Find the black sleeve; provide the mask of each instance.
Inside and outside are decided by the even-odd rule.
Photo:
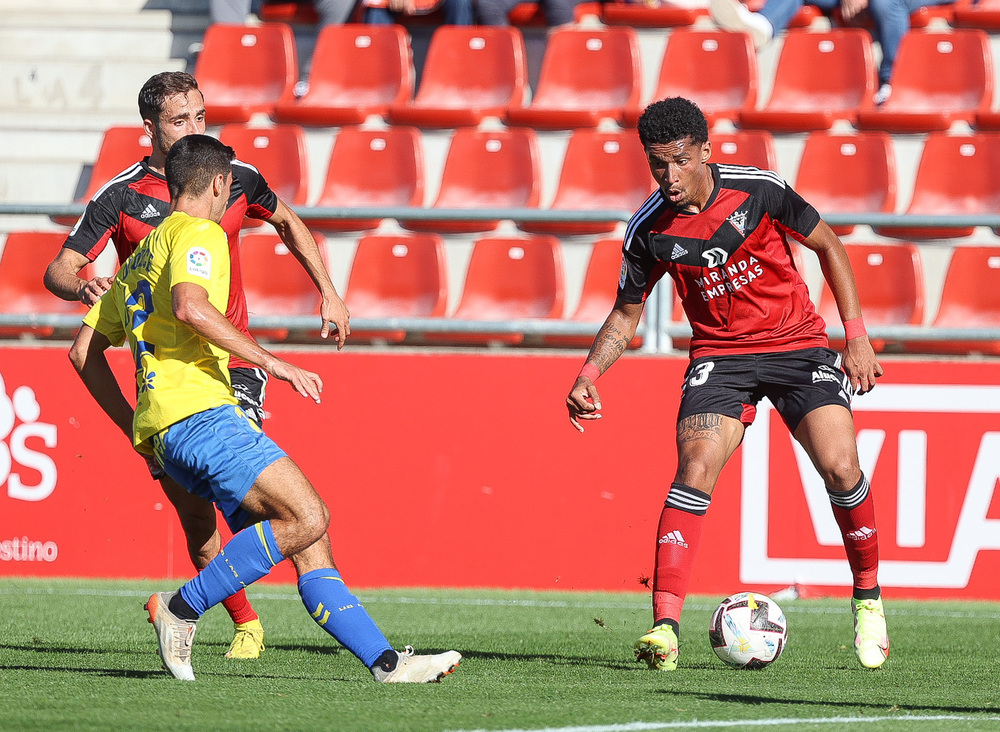
[[[118,188],[110,187],[88,203],[84,213],[73,228],[63,246],[86,256],[90,261],[94,261],[117,231],[120,220],[122,191]]]
[[[278,197],[270,187],[263,176],[254,166],[234,160],[233,167],[233,175],[237,178],[246,198],[247,204],[247,216],[251,218],[267,220],[276,212]]]
[[[648,235],[633,234],[631,239],[624,241],[622,265],[619,282],[618,297],[625,302],[633,304],[643,303],[655,282],[652,278],[656,261],[648,246]]]
[[[795,238],[800,241],[809,236],[820,221],[820,216],[817,210],[805,200],[786,183],[775,202],[775,208],[771,212],[772,218]]]

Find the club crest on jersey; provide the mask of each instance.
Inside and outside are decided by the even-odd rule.
[[[187,252],[187,271],[189,275],[209,279],[211,278],[211,254],[205,249],[198,247],[194,247]]]
[[[745,236],[746,232],[748,213],[747,211],[736,211],[727,218],[727,221],[738,231],[741,236]]]

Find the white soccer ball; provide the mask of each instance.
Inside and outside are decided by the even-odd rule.
[[[714,651],[722,661],[736,668],[760,669],[774,662],[781,654],[787,642],[787,622],[784,614],[775,601],[763,594],[743,592],[732,595],[721,602],[711,617],[709,631],[709,639]]]

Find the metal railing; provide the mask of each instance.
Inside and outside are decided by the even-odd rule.
[[[554,223],[628,221],[632,212],[616,210],[596,210],[578,211],[531,209],[454,209],[387,207],[345,208],[341,207],[297,207],[296,212],[304,221],[340,219],[394,219],[400,221],[483,221],[504,220],[529,223],[539,222]],[[536,319],[493,321],[468,320],[452,318],[359,318],[351,320],[352,330],[372,332],[400,331],[410,334],[522,334],[528,340],[554,336],[593,337],[602,324],[555,319]],[[1000,230],[1000,214],[952,215],[826,214],[823,219],[832,225],[904,226],[910,228],[953,228],[988,227]],[[892,342],[940,342],[959,341],[985,344],[1000,341],[1000,328],[940,328],[898,325],[884,326],[870,324],[868,328],[871,338]],[[689,326],[671,321],[671,299],[666,288],[656,287],[647,303],[645,319],[638,332],[643,338],[643,351],[662,352],[672,349],[672,339],[690,337]],[[33,314],[0,314],[0,327],[75,329],[80,321],[79,315]],[[80,204],[32,204],[0,202],[0,215],[35,215],[73,217],[81,215],[85,207]],[[251,316],[251,330],[279,328],[301,333],[318,331],[317,316]],[[831,338],[844,338],[843,328],[838,324],[829,324],[828,331]]]

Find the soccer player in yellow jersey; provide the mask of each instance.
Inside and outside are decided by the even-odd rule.
[[[223,314],[228,296],[230,263],[226,237],[218,223],[228,202],[233,151],[214,138],[193,134],[176,142],[166,158],[166,175],[171,195],[171,215],[147,236],[119,270],[110,289],[89,312],[70,352],[71,360],[93,397],[141,452],[152,453],[169,475],[192,493],[215,502],[236,535],[200,574],[174,592],[153,593],[146,605],[165,668],[176,678],[192,681],[191,648],[198,618],[210,607],[262,577],[286,557],[294,563],[303,604],[316,622],[363,662],[380,682],[426,682],[439,680],[457,666],[462,656],[454,651],[433,655],[414,655],[412,648],[395,651],[356,598],[347,588],[333,564],[328,535],[330,511],[300,469],[239,407],[232,391],[227,364],[231,353],[263,369],[272,377],[289,382],[301,395],[320,402],[321,377],[278,358],[241,333]],[[128,404],[106,360],[105,349],[127,341],[135,358],[138,395],[135,410]]]

